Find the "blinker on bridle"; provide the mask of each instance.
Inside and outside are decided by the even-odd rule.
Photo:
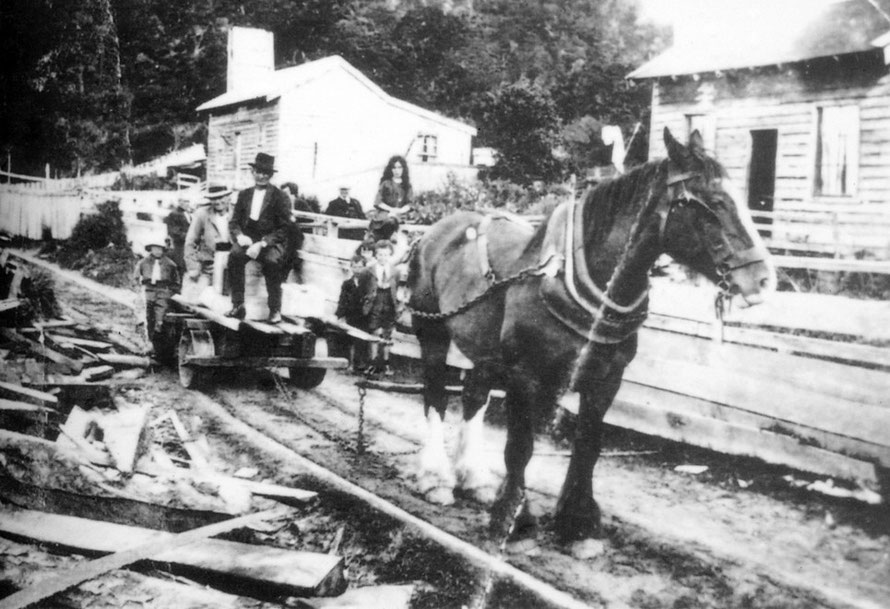
[[[736,251],[728,241],[722,230],[705,230],[705,244],[715,266],[715,270],[719,277],[718,287],[725,293],[729,293],[731,288],[728,278],[731,272],[754,263],[765,261],[769,253],[764,248],[756,246],[742,250]],[[666,200],[665,209],[659,210],[660,221],[659,234],[660,243],[663,243],[665,230],[672,213],[676,209],[682,209],[689,205],[694,205],[715,219],[717,226],[721,226],[717,213],[700,198],[686,188],[686,181],[701,176],[694,172],[668,174],[667,187],[677,187],[681,189],[677,195]]]

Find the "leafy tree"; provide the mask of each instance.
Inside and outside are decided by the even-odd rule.
[[[555,181],[560,175],[560,163],[552,154],[557,145],[560,125],[554,102],[548,92],[538,86],[523,80],[501,88],[492,95],[483,113],[480,136],[485,143],[496,148],[499,153],[498,159],[491,173],[491,177],[497,179],[508,179],[524,185],[534,180]]]
[[[81,170],[104,170],[116,167],[129,157],[127,122],[129,115],[129,98],[121,85],[117,29],[107,0],[83,0],[79,2],[55,2],[51,0],[4,0],[0,5],[0,52],[4,58],[0,87],[1,105],[3,114],[2,143],[13,155],[18,169],[25,173],[41,173],[45,162],[69,174]]]

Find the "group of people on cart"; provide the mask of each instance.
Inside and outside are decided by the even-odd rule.
[[[280,188],[270,183],[276,170],[273,156],[260,151],[251,166],[254,185],[239,192],[230,213],[231,190],[221,186],[209,186],[204,201],[189,218],[185,204],[173,210],[166,220],[168,236],[166,243],[153,243],[146,246],[147,255],[136,264],[135,277],[144,289],[147,333],[150,343],[156,344],[171,297],[179,291],[184,277],[196,282],[205,276],[207,284],[214,284],[214,271],[219,252],[228,252],[226,267],[231,307],[226,316],[238,319],[245,319],[245,267],[250,260],[256,261],[261,269],[268,294],[268,324],[282,323],[282,285],[291,270],[299,267],[298,251],[304,238],[296,211],[320,212],[300,200],[297,184],[287,183]],[[337,198],[329,203],[324,213],[332,216],[368,220],[368,229],[340,229],[340,238],[361,239],[350,265],[350,277],[343,283],[336,315],[350,325],[378,334],[381,346],[371,343],[370,361],[374,371],[389,373],[389,346],[396,317],[397,274],[391,260],[394,249],[392,240],[403,216],[412,206],[413,194],[406,160],[399,155],[388,160],[380,180],[373,208],[366,214],[359,202],[349,196],[349,187],[341,187]],[[353,366],[368,359],[351,347]]]

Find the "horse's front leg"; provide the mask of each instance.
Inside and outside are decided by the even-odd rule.
[[[579,391],[580,403],[573,440],[573,448],[567,473],[557,504],[554,522],[555,533],[560,541],[566,542],[601,536],[601,514],[593,495],[592,480],[593,469],[600,455],[604,425],[603,418],[618,392],[625,368],[636,352],[636,335],[617,346],[609,346],[598,350],[597,355],[603,360],[598,363],[589,361],[580,363],[588,367],[588,374],[579,378],[576,374],[574,388]]]
[[[450,337],[444,324],[437,322],[415,323],[416,333],[421,346],[424,381],[424,410],[427,432],[420,452],[417,479],[418,490],[428,502],[443,505],[450,505],[454,503],[455,476],[445,448],[445,430],[444,419],[447,406],[447,396],[445,388],[446,356],[450,342]]]
[[[492,397],[491,387],[496,380],[495,368],[486,364],[478,364],[473,370],[469,371],[466,377],[462,394],[463,410],[463,420],[460,427],[457,451],[455,458],[455,472],[457,480],[457,490],[463,495],[480,503],[490,505],[494,501],[498,485],[498,480],[494,472],[486,465],[487,461],[484,451],[484,416]]]
[[[536,379],[527,376],[512,379],[508,386],[505,403],[507,419],[507,440],[504,453],[506,475],[491,509],[490,532],[497,538],[504,537],[513,527],[513,538],[519,533],[534,533],[537,527],[537,521],[531,514],[525,501],[525,470],[532,456],[534,445],[534,408],[539,392]],[[524,507],[517,515],[520,506]]]

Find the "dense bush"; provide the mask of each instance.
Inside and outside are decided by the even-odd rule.
[[[462,210],[484,210],[499,209],[519,214],[543,214],[549,212],[552,207],[570,195],[569,189],[559,185],[536,188],[532,186],[526,187],[507,181],[496,180],[481,182],[465,183],[458,180],[451,174],[445,186],[438,190],[420,192],[415,199],[415,211],[407,218],[410,223],[423,224],[432,224],[443,217]]]
[[[62,243],[58,250],[57,260],[61,266],[81,271],[85,275],[108,285],[121,286],[126,285],[132,272],[135,259],[127,239],[127,234],[119,204],[115,201],[108,201],[97,205],[95,213],[83,216],[73,229],[71,237]]]

